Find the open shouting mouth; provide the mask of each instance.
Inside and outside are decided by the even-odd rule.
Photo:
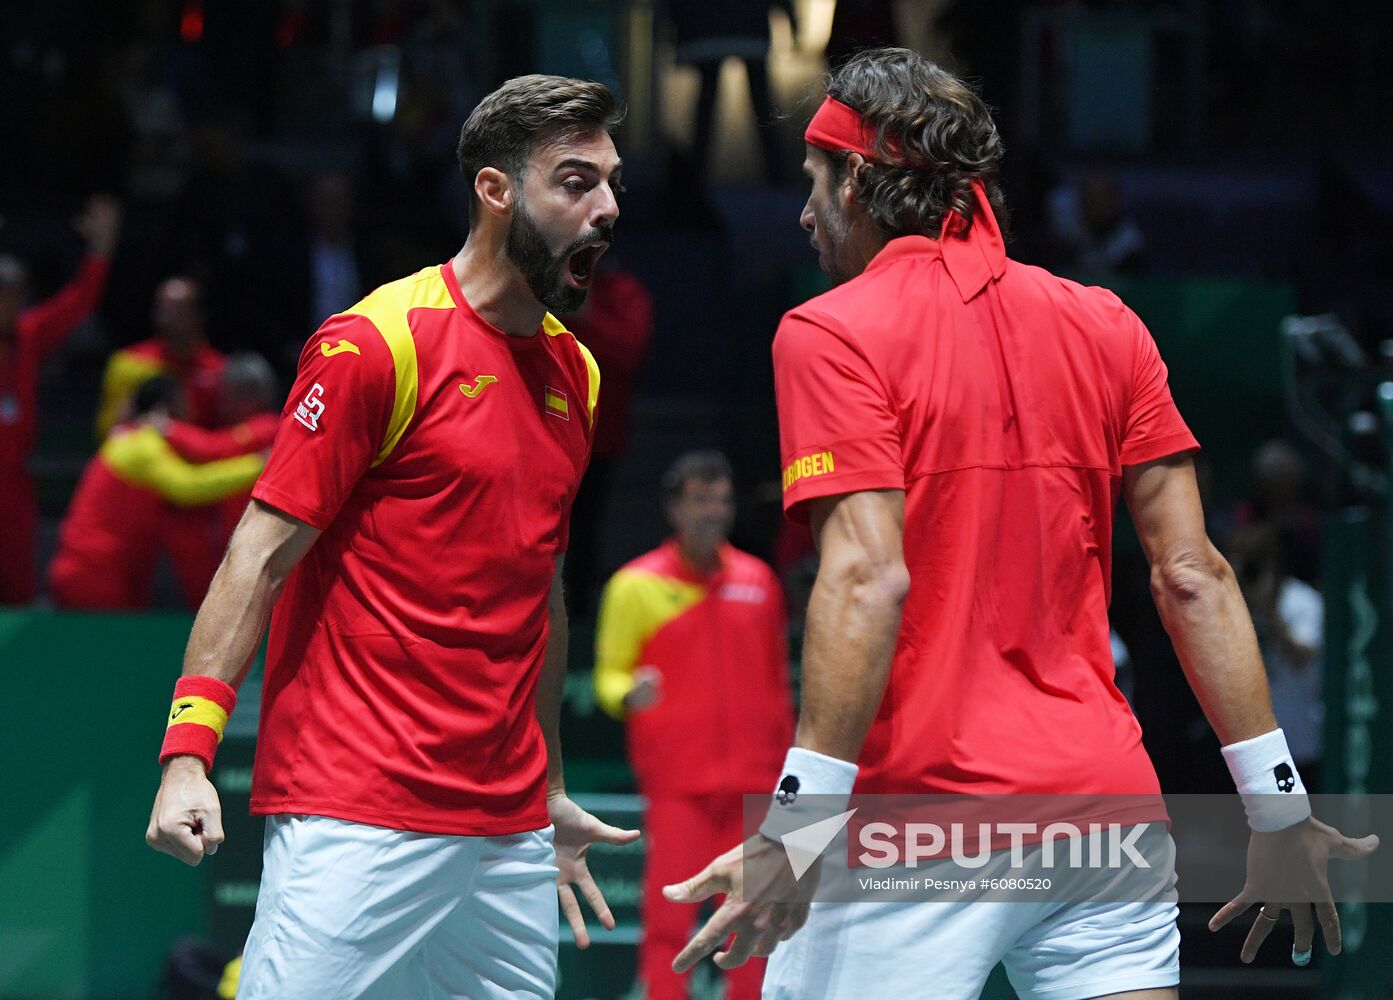
[[[569,284],[573,287],[580,289],[588,288],[593,278],[599,260],[610,245],[608,241],[600,239],[585,244],[572,252],[567,261],[566,276]]]

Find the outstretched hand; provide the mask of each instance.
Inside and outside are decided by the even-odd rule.
[[[561,908],[572,930],[578,947],[587,948],[590,940],[580,905],[576,897],[577,888],[606,929],[614,930],[615,920],[588,867],[586,856],[591,843],[631,844],[641,836],[640,830],[626,830],[606,824],[583,809],[562,792],[548,794],[548,809],[554,829],[554,842],[558,872],[558,894]]]
[[[807,920],[811,901],[820,873],[819,861],[799,879],[795,877],[782,845],[758,834],[713,860],[703,871],[680,883],[664,887],[664,897],[672,902],[697,903],[722,892],[727,896],[722,904],[673,961],[674,972],[684,973],[734,935],[729,947],[713,955],[716,965],[725,970],[739,967],[752,957],[769,957],[779,943],[791,937]]]
[[[1292,912],[1295,931],[1292,956],[1293,963],[1304,966],[1310,961],[1314,940],[1315,921],[1319,922],[1328,952],[1338,956],[1342,947],[1340,922],[1327,877],[1330,859],[1354,860],[1370,856],[1380,843],[1376,834],[1354,839],[1312,817],[1290,828],[1272,833],[1252,832],[1248,852],[1247,879],[1240,893],[1216,913],[1209,923],[1210,931],[1217,931],[1257,903],[1262,905],[1239,955],[1244,963],[1251,963],[1286,908]]]

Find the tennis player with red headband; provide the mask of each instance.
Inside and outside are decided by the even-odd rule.
[[[1198,446],[1172,401],[1158,349],[1138,318],[1107,290],[1080,286],[1007,259],[999,223],[1001,142],[985,104],[961,81],[907,49],[863,51],[831,74],[827,99],[805,133],[812,193],[800,219],[836,287],[784,316],[773,347],[788,516],[811,523],[822,558],[808,611],[801,718],[762,832],[665,893],[678,902],[729,892],[728,899],[674,962],[680,972],[734,936],[715,960],[724,969],[769,954],[765,998],[977,997],[998,960],[1022,997],[1176,997],[1179,943],[1173,885],[1133,902],[809,902],[817,868],[796,882],[776,840],[818,818],[803,808],[811,795],[833,816],[851,793],[1156,795],[1160,789],[1135,719],[1114,685],[1107,616],[1114,505],[1124,493],[1150,563],[1156,601],[1192,686],[1217,733],[1253,826],[1248,885],[1212,922],[1216,929],[1257,902],[1266,904],[1242,952],[1249,962],[1285,905],[1294,913],[1296,964],[1309,961],[1314,931],[1311,903],[1284,903],[1262,891],[1279,867],[1323,886],[1328,858],[1367,855],[1377,839],[1352,840],[1315,821],[1272,710],[1250,619],[1232,572],[1206,537],[1191,457]],[[1329,950],[1340,950],[1340,925],[1327,888],[1315,906]]]

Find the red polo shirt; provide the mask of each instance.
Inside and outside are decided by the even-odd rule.
[[[1113,518],[1123,468],[1198,447],[1170,398],[1165,367],[1145,326],[1115,296],[1007,259],[990,210],[981,202],[970,235],[941,242],[915,236],[892,240],[861,275],[785,315],[773,347],[784,469],[785,506],[793,519],[805,519],[808,499],[873,489],[905,490],[904,554],[911,580],[887,691],[861,756],[857,792],[1152,793],[1159,790],[1134,717],[1115,685],[1108,626]]]
[[[307,813],[419,832],[493,836],[545,827],[546,751],[534,710],[534,693],[548,634],[548,599],[557,556],[566,549],[568,512],[589,455],[599,375],[585,348],[550,315],[533,337],[513,337],[485,322],[468,304],[448,263],[383,286],[347,312],[330,318],[308,342],[267,467],[252,496],[324,531],[292,573],[272,615],[252,795],[252,813]]]

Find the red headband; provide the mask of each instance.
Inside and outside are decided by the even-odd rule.
[[[1006,261],[1004,242],[983,181],[977,178],[971,185],[974,203],[972,211],[973,224],[964,231],[967,224],[960,212],[950,211],[944,220],[940,237],[945,264],[964,301],[969,301],[990,281],[1004,274]],[[898,148],[889,142],[889,158],[878,156],[875,147],[875,130],[867,128],[860,114],[846,105],[828,96],[814,115],[805,132],[805,140],[809,145],[833,152],[848,151],[858,153],[871,162],[894,165],[899,156]]]
[[[880,162],[874,149],[875,133],[873,129],[867,129],[860,114],[850,107],[831,97],[827,97],[812,118],[805,132],[805,141],[809,144],[828,151],[849,151],[858,153],[870,161]]]

